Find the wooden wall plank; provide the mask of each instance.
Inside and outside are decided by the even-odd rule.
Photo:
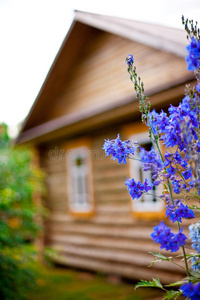
[[[75,267],[103,273],[112,274],[118,275],[126,278],[138,280],[138,278],[144,278],[144,273],[147,280],[152,280],[152,277],[155,278],[158,276],[158,271],[148,267],[144,268],[138,266],[134,269],[132,265],[113,262],[104,262],[101,260],[87,258],[79,256],[72,255],[68,255],[63,256],[59,256],[55,261],[63,264],[63,265]],[[173,273],[173,277],[171,271],[167,273],[166,271],[159,270],[159,275],[162,283],[169,283],[173,282],[173,280],[177,281],[183,278],[180,273]]]
[[[161,86],[166,84],[166,82],[173,85],[174,80],[185,80],[182,78],[187,78],[188,73],[186,69],[186,65],[185,60],[172,54],[157,50],[153,48],[107,33],[103,33],[92,39],[93,43],[88,46],[87,52],[79,64],[73,71],[71,78],[66,84],[66,88],[62,95],[55,102],[51,104],[51,110],[48,110],[44,117],[44,122],[48,121],[57,117],[79,111],[88,109],[88,107],[101,107],[108,103],[113,103],[119,99],[133,96],[133,87],[129,81],[129,77],[126,70],[125,58],[129,53],[133,53],[137,65],[138,71],[142,77],[147,90],[155,88],[159,85]]]

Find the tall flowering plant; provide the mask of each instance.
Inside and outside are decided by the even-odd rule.
[[[174,233],[162,220],[158,225],[154,227],[151,237],[156,243],[160,244],[160,248],[172,252],[177,252],[180,248],[182,251],[182,257],[176,256],[184,260],[185,278],[181,281],[170,284],[171,290],[162,285],[158,278],[151,281],[142,280],[136,287],[142,286],[155,287],[161,288],[165,293],[164,299],[177,299],[180,295],[192,300],[200,299],[200,221],[189,226],[189,237],[186,236],[181,225],[183,219],[194,219],[196,215],[200,212],[199,202],[200,196],[200,32],[197,28],[197,22],[194,26],[192,19],[191,21],[186,20],[182,16],[182,23],[184,24],[189,44],[187,47],[188,54],[186,59],[188,70],[194,72],[196,80],[196,86],[192,87],[186,86],[186,95],[177,107],[170,105],[167,114],[162,110],[159,114],[154,110],[151,111],[151,106],[144,89],[144,85],[140,77],[138,76],[132,55],[128,55],[126,61],[131,81],[133,82],[139,104],[142,121],[149,127],[149,136],[155,147],[148,152],[135,142],[121,140],[119,135],[115,140],[105,140],[103,148],[106,154],[111,156],[120,163],[125,163],[128,158],[138,159],[138,154],[143,172],[151,172],[152,176],[151,182],[146,179],[142,182],[133,180],[135,178],[127,178],[125,183],[130,194],[133,200],[136,201],[145,193],[149,194],[157,185],[162,185],[163,191],[160,197],[165,203],[166,207],[166,216],[173,223],[177,224],[178,232]],[[155,257],[153,262],[167,261],[171,263],[177,264],[172,257],[168,257],[158,253],[152,253]],[[191,239],[191,253],[187,254],[185,250],[186,241]],[[166,149],[164,154],[161,150],[162,143]]]

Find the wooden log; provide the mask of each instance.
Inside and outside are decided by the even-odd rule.
[[[152,229],[149,225],[149,227],[140,226],[142,227],[136,226],[133,227],[129,226],[123,227],[119,224],[116,224],[116,226],[102,226],[102,224],[87,224],[84,219],[81,220],[79,224],[75,223],[69,223],[67,227],[65,224],[62,224],[50,222],[48,223],[48,227],[52,232],[73,233],[79,233],[89,235],[104,236],[111,237],[115,237],[139,239],[150,239],[150,234],[152,233]]]
[[[115,274],[127,278],[134,280],[139,280],[140,278],[148,280],[152,280],[152,277],[156,278],[159,275],[162,283],[167,284],[171,283],[175,281],[181,280],[183,276],[180,274],[169,272],[165,272],[162,270],[155,270],[151,268],[143,268],[138,266],[134,268],[130,265],[122,264],[114,262],[104,262],[101,260],[93,259],[71,255],[67,255],[63,256],[59,255],[56,259],[56,262],[68,266],[80,268],[89,270],[97,272],[101,272],[109,274]]]
[[[116,204],[122,206],[128,207],[130,212],[130,205],[127,203],[129,203],[128,194],[127,190],[108,190],[108,189],[105,191],[100,190],[97,192],[96,190],[95,195],[95,202],[102,207],[105,206],[105,208],[108,204],[111,205],[115,205]]]
[[[173,254],[165,252],[167,250],[159,249],[159,245],[154,243],[152,240],[137,240],[130,239],[110,238],[102,236],[103,237],[90,236],[78,234],[62,234],[56,233],[58,234],[53,234],[49,235],[49,240],[51,244],[58,245],[70,245],[87,247],[96,248],[106,249],[121,250],[127,250],[142,253],[155,252],[159,252],[167,256],[174,256]],[[153,255],[151,258],[152,258],[153,261]]]

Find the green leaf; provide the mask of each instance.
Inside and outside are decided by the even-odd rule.
[[[198,278],[200,278],[200,273],[199,272],[191,271],[190,270],[190,274],[194,276],[193,279]]]
[[[160,260],[158,260],[154,259],[148,267],[152,267],[155,262],[160,262]]]
[[[191,209],[200,210],[200,208],[195,205],[193,205],[188,207]]]
[[[169,290],[171,291],[167,291],[166,294],[163,299],[169,300],[170,299],[176,300],[176,299],[183,294],[181,293],[183,292],[179,291]]]
[[[135,289],[137,289],[139,287],[152,287],[153,286],[152,282],[144,281],[146,280],[141,280],[141,282],[140,282],[135,285]]]
[[[154,279],[151,281],[140,280],[142,281],[140,282],[135,285],[135,289],[137,289],[139,287],[155,287],[160,288],[164,290],[164,289],[161,283],[160,282],[159,277],[158,279]]]
[[[163,287],[159,279],[160,278],[156,279],[153,278],[154,283],[155,281],[156,286],[162,289],[163,289]]]
[[[149,252],[149,253],[158,258],[161,260],[168,260],[166,261],[172,260],[172,257],[167,257],[159,253],[151,252]]]
[[[164,286],[167,286],[165,287],[177,286],[181,285],[185,283],[185,281],[181,280],[183,281],[178,281]]]
[[[156,257],[152,262],[149,267],[151,267],[155,262],[168,261],[173,262],[173,258],[171,257],[167,257],[159,253],[149,252],[151,254],[155,256]]]

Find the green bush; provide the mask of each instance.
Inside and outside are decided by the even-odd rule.
[[[7,131],[7,127],[4,123],[0,127],[0,299],[26,299],[26,292],[34,281],[34,272],[32,267],[33,263],[33,259],[36,253],[34,250],[30,250],[30,243],[33,242],[40,228],[36,221],[37,216],[42,213],[34,202],[34,194],[42,192],[42,186],[43,176],[40,170],[32,163],[33,155],[29,149],[23,148],[15,148],[11,147],[11,143]]]

